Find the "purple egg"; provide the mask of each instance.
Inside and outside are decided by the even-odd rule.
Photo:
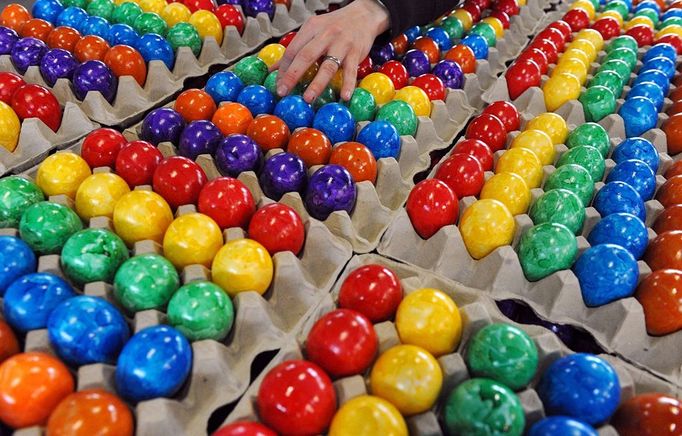
[[[205,120],[199,120],[191,122],[187,125],[180,136],[178,148],[179,154],[194,160],[201,154],[213,154],[223,137],[222,133],[211,121]]]
[[[408,51],[405,55],[403,59],[403,64],[406,68],[410,77],[417,77],[423,74],[429,73],[430,69],[430,64],[427,55],[423,52],[419,50],[414,49]]]
[[[232,134],[223,139],[219,144],[215,156],[216,164],[222,174],[237,178],[242,172],[251,171],[258,171],[263,157],[261,149],[256,142],[246,135],[240,134]]]
[[[83,100],[89,91],[95,91],[100,92],[107,101],[111,103],[115,98],[118,84],[116,78],[112,72],[102,61],[96,60],[90,60],[81,64],[74,70],[72,82],[75,94],[78,99]]]
[[[4,26],[0,26],[0,55],[6,55],[11,54],[12,49],[18,40],[19,38],[18,34],[12,29]]]
[[[304,162],[297,156],[291,153],[283,152],[270,157],[265,162],[259,178],[261,188],[266,196],[277,201],[287,192],[302,192],[305,188],[307,176]]]
[[[461,89],[463,86],[464,75],[462,69],[455,61],[449,60],[442,60],[433,68],[432,73],[441,79],[447,88],[456,89]]]
[[[305,195],[305,202],[306,208],[310,215],[320,220],[326,220],[332,212],[345,210],[350,214],[355,204],[357,192],[355,184],[350,173],[343,166],[331,164],[332,165],[326,165],[317,170],[310,178]]]
[[[395,57],[395,51],[393,46],[390,42],[382,46],[373,46],[370,52],[370,56],[375,65],[381,65],[391,60]]]
[[[11,51],[11,59],[17,71],[24,75],[29,66],[38,66],[42,58],[48,50],[47,45],[42,41],[36,38],[30,37],[22,38],[17,41]]]
[[[217,1],[218,5],[228,4],[235,5],[240,5],[240,7],[242,3],[241,0],[219,0]]]
[[[242,0],[241,2],[244,12],[245,16],[255,17],[261,12],[267,13],[271,20],[274,18],[275,10],[275,5],[273,0]]]
[[[54,86],[57,80],[61,78],[71,79],[73,72],[78,65],[78,62],[71,53],[63,49],[55,48],[47,51],[40,63],[40,71],[43,78],[49,86]]]
[[[176,145],[179,144],[180,136],[186,125],[184,120],[178,112],[171,108],[164,107],[153,110],[144,118],[141,129],[140,138],[153,144],[157,145],[162,142],[170,142]]]

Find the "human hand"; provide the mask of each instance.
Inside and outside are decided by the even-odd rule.
[[[289,45],[279,63],[273,66],[273,69],[279,68],[277,79],[277,94],[281,97],[286,95],[294,88],[308,68],[325,54],[339,60],[343,69],[343,85],[341,91],[341,99],[349,100],[355,87],[358,65],[368,54],[376,37],[389,28],[389,15],[387,10],[375,0],[356,0],[347,6],[330,13],[309,18],[304,24]],[[312,103],[323,91],[340,66],[332,60],[328,59],[322,62],[315,77],[304,92],[303,97],[308,103]]]

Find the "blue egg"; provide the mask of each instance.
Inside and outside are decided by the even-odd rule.
[[[653,10],[658,14],[660,15],[660,7],[656,2],[650,1],[645,1],[640,3],[635,7],[634,12],[638,12],[645,9],[649,9]]]
[[[82,35],[95,35],[100,37],[108,41],[110,37],[110,26],[107,20],[101,17],[97,16],[89,16],[85,22],[82,27]]]
[[[0,296],[4,295],[7,288],[18,278],[22,276],[36,271],[37,265],[36,256],[28,245],[22,240],[16,237],[10,236],[0,236]]]
[[[651,168],[643,161],[635,159],[631,159],[619,163],[612,169],[605,182],[619,181],[624,182],[633,187],[644,201],[652,200],[656,187],[656,182],[655,175]]]
[[[553,362],[543,375],[536,389],[542,401],[547,415],[562,415],[580,420],[592,425],[597,425],[606,421],[614,413],[620,402],[621,392],[618,375],[611,365],[603,359],[593,355],[584,353],[576,353],[560,358]]]
[[[644,62],[642,66],[638,72],[638,74],[642,74],[649,71],[655,70],[659,70],[667,76],[669,80],[672,79],[675,73],[675,62],[669,58],[664,56],[658,56]]]
[[[477,60],[482,59],[487,59],[488,55],[488,47],[487,42],[483,36],[476,34],[470,34],[461,40],[461,44],[463,44],[471,48]]]
[[[87,12],[81,8],[73,6],[70,6],[63,10],[57,17],[56,22],[56,26],[65,26],[73,28],[80,31],[80,29],[88,17]]]
[[[46,327],[49,315],[62,302],[76,295],[71,286],[65,281],[56,275],[48,273],[31,273],[16,280],[8,287],[4,296],[4,304],[3,311],[4,317],[11,326],[20,331],[25,332]]]
[[[60,357],[69,364],[77,366],[95,363],[115,363],[117,357],[130,335],[128,326],[124,318],[118,309],[104,299],[96,297],[81,295],[65,300],[54,309],[48,319],[47,326],[50,342]]]
[[[646,226],[639,218],[633,215],[625,213],[616,213],[607,216],[600,220],[590,232],[587,239],[589,243],[593,246],[601,244],[612,244],[620,246],[626,249],[633,255],[635,259],[639,259],[643,256],[648,244],[648,235]]]
[[[661,17],[661,21],[663,21],[671,17],[682,17],[682,9],[674,8],[673,9],[669,9],[663,13]]]
[[[623,298],[631,297],[635,291],[639,276],[637,261],[630,251],[618,245],[612,244],[600,244],[591,247],[582,253],[578,258],[573,267],[573,271],[579,282],[584,303],[589,307],[598,307]]]
[[[661,111],[663,107],[665,96],[662,89],[655,82],[641,82],[631,88],[627,96],[628,99],[636,97],[641,97],[648,98],[653,103],[656,108],[657,112]]]
[[[426,32],[426,36],[431,38],[438,46],[441,52],[445,52],[451,49],[453,45],[449,35],[446,30],[441,27],[433,27]]]
[[[299,95],[290,95],[281,99],[276,105],[274,109],[274,114],[285,122],[289,128],[291,132],[300,127],[309,127],[312,125],[315,114],[312,106],[308,103]]]
[[[670,86],[670,82],[668,78],[664,73],[659,70],[650,70],[646,72],[637,76],[632,83],[632,87],[644,82],[652,82],[659,86],[663,92],[664,96],[668,94]]]
[[[655,174],[658,170],[659,166],[659,156],[657,150],[651,142],[641,137],[632,137],[623,141],[617,146],[615,148],[612,154],[611,159],[618,163],[632,159],[638,159],[646,163]]]
[[[620,108],[618,113],[624,120],[626,136],[631,137],[640,136],[647,131],[656,127],[658,116],[658,112],[653,102],[647,98],[641,97],[633,97],[626,100]]]
[[[247,107],[253,116],[264,114],[271,114],[274,109],[275,101],[273,94],[262,85],[248,85],[242,89],[237,98],[237,102]]]
[[[397,159],[400,153],[400,137],[396,128],[389,122],[383,120],[379,120],[368,123],[360,132],[357,137],[357,141],[368,147],[377,160],[383,158],[392,157]]]
[[[593,427],[578,420],[562,416],[551,416],[543,419],[537,422],[532,426],[526,436],[598,436],[598,432]]]
[[[675,61],[677,58],[677,53],[675,49],[671,44],[667,43],[658,43],[648,49],[642,58],[642,63],[646,63],[657,57],[663,57],[667,58],[672,61]],[[682,18],[682,13],[680,15]]]
[[[244,83],[233,72],[227,71],[222,71],[211,76],[206,83],[205,90],[213,99],[217,105],[224,101],[232,102],[236,100],[239,94],[244,87]]]
[[[127,45],[132,47],[136,47],[137,42],[140,37],[138,34],[130,25],[122,23],[118,23],[110,26],[108,43],[112,46],[119,45]]]
[[[34,3],[31,13],[34,18],[42,19],[51,23],[54,23],[59,15],[64,9],[62,3],[57,0],[39,0]]]
[[[122,397],[130,401],[137,402],[160,397],[171,397],[182,387],[190,373],[192,362],[192,349],[186,338],[177,330],[172,327],[164,325],[158,325],[143,329],[130,338],[123,348],[117,360],[115,379],[117,391]]]
[[[139,38],[135,46],[147,63],[156,60],[162,61],[171,72],[175,61],[175,54],[170,44],[162,37],[156,34],[151,33],[143,35]]]
[[[644,203],[642,199],[635,189],[627,183],[620,181],[614,181],[606,184],[598,191],[593,201],[593,207],[604,217],[614,213],[629,213],[635,215],[643,221],[646,221],[646,211]]]
[[[329,103],[322,106],[315,115],[313,122],[313,127],[324,133],[329,139],[333,145],[338,143],[352,140],[355,132],[355,121],[349,109],[340,103]]]
[[[404,33],[407,37],[409,43],[413,43],[421,34],[421,30],[419,26],[414,26],[405,30]]]

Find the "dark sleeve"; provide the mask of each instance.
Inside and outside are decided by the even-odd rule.
[[[391,39],[398,35],[410,27],[417,25],[422,25],[427,24],[457,6],[461,0],[378,0],[389,10],[391,27],[389,31]]]

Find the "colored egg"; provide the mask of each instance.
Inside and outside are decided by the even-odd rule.
[[[460,220],[460,232],[470,255],[475,259],[479,259],[489,254],[497,248],[511,244],[516,226],[512,215],[503,203],[489,198],[475,202],[465,210]]]
[[[213,281],[220,286],[232,297],[241,292],[254,291],[262,295],[269,288],[273,275],[273,265],[272,258],[264,247],[257,242],[249,239],[238,239],[227,242],[217,253],[211,265]]]
[[[191,341],[195,341],[207,339],[222,340],[229,332],[234,321],[234,310],[231,300],[220,287],[210,282],[199,281],[187,284],[178,289],[169,302],[167,311],[170,324],[187,337]]]
[[[0,227],[5,228],[14,227],[18,227],[21,218],[25,211],[32,205],[41,201],[45,198],[39,187],[31,181],[25,178],[18,176],[9,176],[4,178],[0,179]]]
[[[167,202],[159,195],[151,191],[143,190],[134,190],[122,196],[115,206],[113,214],[113,221],[116,232],[129,246],[144,240],[152,240],[161,244],[166,230],[174,218]]]
[[[163,252],[165,257],[169,259],[174,266],[180,270],[189,265],[197,264],[209,267],[214,257],[223,244],[223,236],[219,227],[210,217],[199,213],[191,213],[177,217],[167,228],[163,240]]]
[[[130,258],[121,265],[114,277],[114,295],[118,303],[131,312],[135,312],[150,309],[159,309],[165,306],[173,294],[180,287],[180,280],[177,272],[173,266],[165,257],[155,254],[145,254]]]
[[[61,264],[65,274],[76,283],[83,284],[99,281],[112,282],[115,272],[128,257],[128,251],[122,239],[109,230],[91,228],[77,232],[68,239],[62,250],[61,257]]]

